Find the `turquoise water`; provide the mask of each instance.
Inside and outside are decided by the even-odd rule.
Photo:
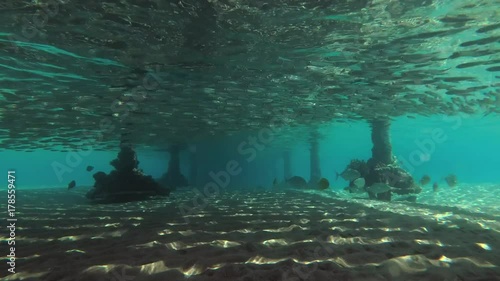
[[[0,280],[49,281],[99,280],[126,281],[208,281],[303,281],[489,281],[500,280],[500,169],[500,2],[492,0],[417,0],[265,1],[261,0],[89,1],[4,0],[0,5],[0,174],[1,208],[4,215],[1,237]],[[353,159],[368,161],[367,166],[350,164]],[[290,157],[290,171],[286,171],[285,153]],[[430,177],[429,183],[419,183],[424,176]]]
[[[497,143],[500,138],[500,120],[497,116],[477,117],[448,117],[441,116],[430,118],[400,118],[393,123],[391,130],[394,153],[417,180],[425,174],[445,186],[444,177],[451,173],[456,174],[461,183],[475,184],[488,183],[500,183],[500,175],[497,171],[500,164],[500,150]],[[117,150],[108,152],[98,151],[81,151],[81,161],[71,159],[68,152],[55,152],[39,151],[29,152],[7,151],[2,153],[7,160],[0,163],[2,170],[13,169],[17,170],[19,187],[28,189],[41,187],[50,188],[62,188],[73,179],[81,186],[93,186],[92,174],[96,171],[110,172],[112,168],[109,162],[115,158]],[[223,170],[226,163],[231,160],[237,160],[244,168],[241,174],[231,179],[231,185],[235,188],[246,186],[263,186],[270,190],[274,178],[283,179],[282,149],[280,149],[278,136],[255,155],[256,159],[248,162],[245,155],[238,154],[238,145],[258,133],[247,133],[240,136],[229,137],[195,144],[196,153],[202,159],[211,159],[206,164],[200,166],[198,176],[201,183],[210,181],[209,172]],[[336,181],[335,173],[342,171],[352,158],[367,159],[371,156],[370,127],[362,122],[354,122],[350,124],[326,124],[320,129],[324,136],[320,142],[321,151],[320,155],[322,175],[332,183],[334,189],[342,189],[347,183],[341,179]],[[146,173],[158,178],[167,170],[169,156],[167,151],[139,150],[138,155],[140,166]],[[309,178],[309,143],[298,141],[291,151],[293,174]],[[74,161],[76,166],[62,176],[60,182],[54,169],[54,161],[65,165]],[[441,128],[448,137],[441,143],[433,142],[432,131]],[[182,173],[189,174],[189,157],[186,151],[181,159]],[[84,169],[89,165],[95,166],[95,171],[89,173]],[[430,154],[429,159],[421,160],[420,154]]]

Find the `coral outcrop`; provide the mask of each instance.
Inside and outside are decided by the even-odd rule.
[[[355,159],[346,167],[360,172],[360,178],[365,179],[363,187],[356,187],[354,180],[350,181],[349,188],[360,188],[366,191],[366,188],[378,183],[386,184],[390,187],[389,191],[374,193],[368,192],[370,198],[387,201],[392,200],[392,192],[400,195],[420,193],[422,189],[416,183],[411,175],[401,167],[398,164],[392,153],[392,148],[389,131],[390,125],[390,121],[386,119],[372,120],[371,125],[372,130],[371,137],[373,143],[372,156],[367,162]]]
[[[117,158],[109,163],[116,169],[107,174],[101,171],[97,172],[93,175],[95,182],[94,186],[86,195],[86,197],[97,202],[108,203],[122,202],[142,200],[146,199],[150,197],[159,195],[164,196],[169,196],[170,190],[162,187],[150,176],[145,175],[138,167],[139,163],[135,152],[129,145],[122,145]]]

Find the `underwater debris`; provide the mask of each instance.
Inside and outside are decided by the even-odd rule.
[[[76,184],[75,180],[72,180],[68,185],[68,190],[73,188],[77,185]]]
[[[419,180],[420,185],[424,186],[428,184],[431,180],[430,176],[426,175],[424,175],[420,180],[420,182]]]
[[[150,176],[146,176],[138,167],[139,163],[135,152],[129,145],[122,145],[117,158],[110,163],[115,169],[108,174],[101,171],[94,174],[95,183],[92,189],[86,193],[86,197],[96,203],[113,203],[135,201],[148,199],[152,196],[169,196],[170,190],[162,187]]]

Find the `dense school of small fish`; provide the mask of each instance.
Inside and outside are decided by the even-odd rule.
[[[92,140],[93,149],[114,149],[120,140],[146,147],[161,147],[170,142],[188,142],[213,135],[223,135],[245,130],[256,130],[266,126],[283,126],[291,129],[281,132],[292,139],[305,135],[293,128],[325,122],[344,122],[387,116],[391,117],[442,114],[498,114],[500,110],[500,29],[497,1],[485,0],[404,0],[387,1],[377,0],[308,1],[216,0],[155,1],[151,0],[63,1],[24,1],[4,0],[0,6],[0,148],[28,151],[38,148],[65,150],[80,149]],[[37,12],[45,12],[46,20],[34,26],[32,19]]]

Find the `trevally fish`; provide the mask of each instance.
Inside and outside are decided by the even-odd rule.
[[[388,185],[384,183],[376,183],[366,188],[366,191],[374,194],[383,193],[387,192],[391,190],[391,187]]]
[[[336,178],[337,180],[340,175],[344,180],[348,181],[351,181],[356,179],[360,177],[361,176],[359,172],[356,170],[348,168],[349,169],[347,169],[341,173],[337,173]]]

